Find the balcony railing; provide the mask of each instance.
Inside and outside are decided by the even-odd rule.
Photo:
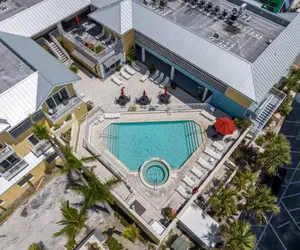
[[[51,147],[51,144],[47,141],[40,141],[37,145],[32,148],[31,150],[35,155],[37,157],[41,156],[41,155]]]
[[[82,98],[80,96],[76,96],[71,98],[70,99],[65,101],[59,105],[53,110],[53,114],[46,114],[47,117],[54,123],[58,122],[60,119],[68,114],[76,107],[83,102]]]
[[[268,92],[274,95],[283,100],[286,96],[287,95],[283,92],[274,87]]]
[[[14,150],[9,146],[5,146],[0,152],[0,162],[1,162],[14,153]]]
[[[89,59],[95,63],[100,63],[100,64],[115,54],[117,54],[122,51],[123,45],[122,41],[120,40],[119,40],[111,46],[106,48],[104,48],[106,49],[98,54],[97,54],[88,48],[83,44],[75,39],[72,35],[64,31],[62,25],[59,23],[57,26],[59,32],[61,36],[75,46],[77,50],[87,57]]]
[[[28,163],[24,160],[22,159],[18,162],[12,167],[7,171],[2,174],[2,175],[5,179],[9,181],[10,180],[20,172],[28,166]]]

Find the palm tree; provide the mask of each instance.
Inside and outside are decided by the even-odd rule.
[[[127,239],[128,239],[133,242],[135,243],[136,241],[140,236],[140,230],[135,224],[131,224],[133,225],[130,225],[123,231],[122,236]]]
[[[67,239],[67,248],[69,249],[73,249],[73,247],[76,243],[76,242],[75,238],[81,231],[84,227],[88,233],[89,229],[85,223],[88,218],[87,212],[85,208],[85,206],[82,206],[80,210],[78,210],[74,208],[69,205],[69,201],[64,201],[60,207],[62,214],[64,218],[58,222],[56,223],[64,226],[61,230],[53,235],[53,237],[65,236]]]
[[[211,199],[211,203],[212,209],[216,214],[218,216],[229,216],[237,212],[237,195],[238,195],[237,191],[231,188],[224,188],[226,189],[221,189],[218,193],[214,193]]]
[[[55,135],[54,137],[46,125],[47,124],[37,123],[33,122],[33,120],[32,119],[33,132],[34,135],[40,140],[45,140],[49,142],[55,151],[57,155],[61,158],[63,162],[65,162],[65,158],[64,156],[57,145],[59,145],[56,141]]]
[[[80,184],[74,185],[73,190],[84,197],[86,206],[90,207],[98,203],[103,203],[108,212],[112,214],[112,210],[108,203],[112,203],[113,202],[113,198],[109,190],[109,188],[111,188],[117,185],[122,180],[119,178],[112,178],[108,179],[105,183],[101,183],[101,182],[95,175],[93,171],[85,173],[85,177],[87,184]]]
[[[256,239],[255,235],[250,232],[250,224],[245,221],[237,220],[235,221],[229,225],[221,225],[218,232],[218,235],[222,235],[221,236],[224,241],[224,250],[251,250],[255,248],[256,244]]]
[[[249,186],[257,182],[258,181],[258,177],[257,173],[254,173],[250,170],[245,170],[239,169],[234,177],[233,182],[235,184],[236,188],[238,191],[247,190]]]
[[[265,144],[265,150],[264,152],[260,154],[260,156],[257,161],[258,166],[267,170],[268,173],[273,175],[277,170],[280,167],[284,164],[290,164],[291,162],[291,151],[290,144],[286,137],[282,134],[278,135],[278,136],[271,138],[269,142]]]
[[[279,206],[275,204],[277,200],[277,198],[272,194],[271,189],[266,186],[267,185],[263,185],[260,187],[253,187],[249,189],[248,190],[245,194],[246,201],[245,208],[248,212],[249,216],[253,216],[260,224],[265,223],[267,222],[267,218],[266,213],[272,213],[277,214],[281,211]]]

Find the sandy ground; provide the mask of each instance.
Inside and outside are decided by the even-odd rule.
[[[61,227],[55,223],[61,219],[61,213],[59,207],[62,201],[69,200],[70,204],[79,202],[82,199],[69,190],[65,191],[65,177],[63,176],[56,177],[46,186],[42,190],[36,194],[25,204],[20,208],[0,227],[0,249],[11,250],[27,250],[29,245],[35,242],[42,241],[47,250],[65,249],[63,247],[66,242],[66,239],[62,237],[56,238],[52,238],[52,236],[55,232],[59,231]],[[122,232],[124,228],[116,217],[110,215],[102,211],[97,212],[89,212],[89,218],[86,225],[97,229],[104,233],[113,229],[113,236],[117,238],[127,249],[138,250],[149,249],[141,244],[135,245],[117,234]],[[25,218],[21,216],[21,213],[25,206],[28,214]],[[83,238],[86,233],[83,229],[82,235],[77,240],[78,243],[82,237]]]

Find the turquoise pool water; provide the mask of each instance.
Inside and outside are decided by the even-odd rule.
[[[193,121],[187,120],[181,121],[153,122],[111,123],[103,132],[104,146],[121,161],[132,171],[138,171],[140,167],[147,159],[156,157],[164,159],[170,164],[171,168],[176,169],[180,168],[195,150],[201,145],[202,141],[201,130],[200,126]]]
[[[162,185],[163,184],[168,180],[169,174],[169,170],[167,166],[163,163],[159,161],[154,160],[146,164],[143,169],[142,172],[145,181],[146,181],[150,184]]]

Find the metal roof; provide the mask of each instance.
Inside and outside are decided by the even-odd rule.
[[[131,0],[125,0],[120,2],[116,2],[112,4],[108,7],[101,8],[97,11],[90,14],[89,15],[90,18],[108,27],[113,31],[121,35],[132,29],[132,4],[133,4]]]
[[[2,32],[0,32],[0,41],[4,44],[24,62],[36,71],[19,83],[4,92],[0,96],[0,118],[7,120],[12,127],[16,125],[31,114],[38,110],[49,94],[54,87],[80,80],[80,78],[62,64],[55,58],[30,38],[20,36]]]
[[[1,22],[0,23],[0,31],[16,34],[28,37],[34,36],[44,30],[56,24],[67,17],[72,15],[84,8],[90,5],[91,0],[45,0],[40,3],[17,14]]]

